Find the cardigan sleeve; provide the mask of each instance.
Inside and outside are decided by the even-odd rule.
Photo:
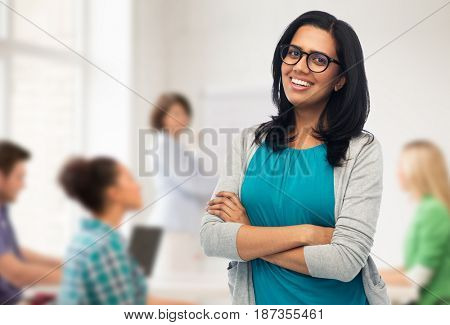
[[[238,230],[243,224],[230,222],[225,222],[218,217],[210,214],[206,212],[202,219],[200,234],[200,240],[203,251],[208,256],[221,257],[242,262],[246,261],[239,256],[236,243]],[[211,198],[214,198],[216,193],[220,191],[227,191],[239,194],[240,179],[243,166],[243,157],[244,153],[242,149],[245,139],[242,135],[233,139],[231,148],[228,152],[226,161],[221,169],[220,176]]]
[[[360,271],[366,263],[372,246],[381,202],[382,188],[383,166],[381,146],[378,140],[374,138],[371,143],[365,144],[359,152],[350,173],[348,184],[343,199],[342,209],[336,219],[335,229],[330,245],[304,246],[304,253],[306,265],[311,276],[321,278],[334,279],[346,282],[351,281]]]

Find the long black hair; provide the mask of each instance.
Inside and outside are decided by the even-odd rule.
[[[273,82],[272,91],[272,99],[278,110],[278,115],[271,116],[271,121],[262,124],[256,129],[254,143],[261,144],[264,136],[266,136],[265,141],[274,151],[282,150],[287,147],[288,143],[294,140],[295,136],[289,137],[289,130],[295,129],[295,110],[287,98],[282,85],[280,44],[289,44],[297,30],[304,25],[311,25],[329,32],[334,39],[337,47],[336,51],[341,70],[339,76],[345,76],[347,82],[338,92],[332,92],[324,110],[320,115],[317,127],[313,129],[314,137],[324,142],[327,146],[327,159],[331,166],[341,166],[348,148],[350,139],[359,135],[363,132],[370,134],[370,142],[373,141],[373,135],[363,129],[370,110],[370,101],[363,59],[363,51],[357,35],[351,26],[345,22],[327,13],[319,11],[311,11],[303,14],[297,18],[287,27],[277,45],[274,53],[272,65]]]

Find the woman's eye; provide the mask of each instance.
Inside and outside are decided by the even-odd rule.
[[[301,55],[300,54],[298,51],[292,50],[291,50],[288,54],[293,57],[297,57]]]
[[[327,59],[325,57],[319,56],[314,56],[313,59],[313,61],[315,64],[322,65],[322,66],[327,64]]]

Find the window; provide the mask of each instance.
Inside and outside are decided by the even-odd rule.
[[[7,3],[22,15],[18,15],[0,4],[0,119],[0,135],[21,144],[32,152],[32,159],[28,165],[26,187],[11,209],[12,220],[21,243],[49,253],[61,255],[74,228],[73,207],[65,197],[56,182],[58,172],[63,162],[72,154],[82,149],[81,110],[83,82],[83,67],[64,47],[21,16],[23,15],[59,40],[80,51],[81,37],[81,18],[79,14],[83,2],[75,0],[43,0],[35,1],[15,0]],[[45,234],[45,240],[38,235]]]

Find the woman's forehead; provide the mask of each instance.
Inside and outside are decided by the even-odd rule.
[[[300,47],[303,51],[310,52],[316,51],[324,53],[332,57],[336,57],[336,51],[335,42],[333,38],[329,32],[314,26],[310,25],[304,25],[299,28],[294,35],[290,43]]]

